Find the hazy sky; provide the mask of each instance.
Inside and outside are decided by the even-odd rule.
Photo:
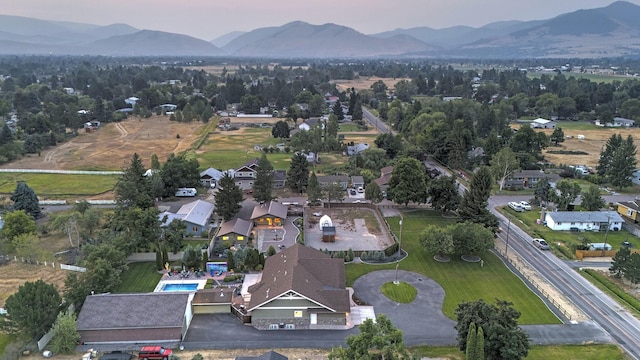
[[[530,1],[522,0],[303,0],[170,0],[0,0],[0,14],[17,15],[42,19],[68,21],[104,25],[116,23],[125,23],[140,29],[158,30],[186,34],[208,41],[232,31],[249,31],[260,27],[279,26],[298,19],[316,25],[331,23],[347,26],[366,34],[376,33],[394,29],[426,26],[438,29],[457,25],[480,26],[496,21],[507,20],[534,20],[547,19],[563,13],[582,9],[606,6],[615,0],[544,0]],[[630,0],[630,2],[640,5],[640,0]]]

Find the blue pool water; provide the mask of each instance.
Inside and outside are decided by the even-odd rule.
[[[163,292],[167,292],[186,291],[195,291],[199,288],[198,287],[199,284],[195,283],[186,283],[182,284],[164,284],[161,290]]]

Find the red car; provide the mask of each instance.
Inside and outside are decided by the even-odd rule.
[[[169,358],[172,353],[172,349],[167,349],[161,346],[143,346],[140,351],[138,355],[139,358],[145,360],[165,360]]]

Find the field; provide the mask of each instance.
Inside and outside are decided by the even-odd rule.
[[[624,139],[630,134],[634,139],[635,145],[640,148],[640,128],[604,128],[582,123],[564,122],[559,122],[559,127],[561,127],[566,137],[569,136],[572,138],[565,138],[565,141],[559,144],[561,146],[549,146],[543,153],[545,159],[557,165],[561,164],[572,165],[585,165],[593,167],[597,165],[600,153],[604,147],[608,139],[614,134],[621,134]],[[584,151],[589,155],[553,154],[547,152],[555,150],[561,150]],[[553,133],[552,129],[538,130],[544,132],[549,136]],[[636,156],[640,164],[640,151]],[[584,135],[584,139],[578,139],[578,135]]]
[[[50,198],[61,199],[66,197],[81,196],[89,196],[103,194],[111,191],[114,187],[117,180],[117,175],[83,175],[61,174],[29,173],[0,173],[0,194],[9,194],[14,192],[16,187],[17,183],[21,181],[27,183],[36,193],[41,201]]]
[[[139,154],[146,166],[150,165],[151,156],[156,153],[162,163],[170,153],[179,153],[188,149],[200,135],[200,130],[204,128],[204,124],[200,122],[184,123],[171,122],[167,116],[153,116],[147,119],[132,118],[122,122],[106,124],[97,131],[90,133],[82,133],[77,137],[66,143],[43,152],[41,156],[33,155],[25,157],[18,161],[2,165],[1,168],[35,169],[90,170],[120,170],[130,159],[134,152]]]
[[[410,81],[412,79],[406,78],[390,78],[368,77],[359,77],[352,80],[333,80],[332,83],[336,84],[337,88],[342,91],[345,91],[353,87],[357,90],[371,89],[371,85],[376,82],[380,80],[384,82],[389,90],[394,90],[396,85],[399,81],[404,80]]]

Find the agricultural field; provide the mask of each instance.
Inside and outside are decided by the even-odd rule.
[[[388,90],[391,91],[395,89],[395,86],[399,81],[404,80],[410,81],[410,78],[383,78],[377,77],[371,76],[373,77],[358,77],[354,79],[350,80],[333,80],[332,83],[336,84],[337,88],[342,91],[346,91],[347,89],[354,88],[357,90],[371,89],[371,85],[379,80],[384,82],[387,86]]]

